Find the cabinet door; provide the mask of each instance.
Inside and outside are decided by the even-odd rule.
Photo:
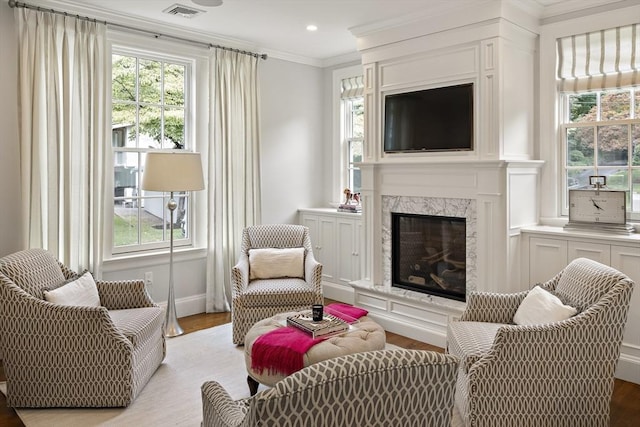
[[[317,215],[307,214],[305,213],[301,215],[301,225],[308,227],[312,246],[315,259],[321,262],[320,245],[321,240],[320,233],[319,218]]]
[[[363,261],[362,251],[363,233],[363,227],[361,218],[354,221],[354,237],[353,235],[354,243],[355,258],[352,267],[352,275],[354,280],[358,280],[362,278],[362,273],[363,269],[362,265]]]
[[[530,251],[529,274],[529,279],[531,288],[538,283],[544,282],[552,278],[567,265],[567,241],[554,239],[531,237],[529,247]]]
[[[304,213],[301,219],[302,225],[307,226],[309,230],[314,256],[319,263],[323,264],[323,280],[334,281],[335,271],[335,252],[334,248],[335,242],[335,221],[333,218],[315,214]]]
[[[336,282],[336,261],[337,257],[336,252],[336,223],[335,218],[326,216],[319,216],[319,231],[318,235],[319,239],[319,248],[318,250],[321,255],[320,261],[323,265],[323,279],[332,282]]]
[[[360,269],[360,249],[359,247],[361,227],[359,225],[362,221],[345,218],[338,218],[336,222],[337,238],[338,246],[337,251],[337,276],[339,283],[346,284],[355,280],[359,279]]]
[[[623,341],[627,344],[632,344],[636,346],[640,346],[640,254],[640,247],[626,247],[611,245],[611,266],[626,274],[635,282],[627,318],[627,322]]]
[[[578,258],[587,258],[601,263],[607,265],[609,265],[611,261],[610,245],[586,242],[574,241],[568,241],[568,262]]]

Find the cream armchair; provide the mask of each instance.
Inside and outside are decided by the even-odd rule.
[[[0,258],[0,346],[7,382],[7,405],[11,407],[120,407],[129,405],[142,390],[165,356],[165,340],[163,332],[163,310],[151,300],[145,290],[143,281],[96,281],[101,306],[83,306],[61,305],[45,301],[43,292],[58,288],[80,276],[56,260],[49,252],[39,249],[30,249]]]
[[[319,426],[324,427],[365,426],[369,427],[410,426],[449,427],[452,415],[455,381],[458,359],[452,356],[434,352],[415,350],[396,349],[357,353],[326,360],[309,366],[283,379],[272,388],[261,392],[250,398],[234,401],[220,384],[214,381],[203,383],[202,390],[204,427],[279,426]]]
[[[232,268],[232,327],[234,344],[243,344],[246,333],[258,321],[279,313],[309,309],[312,304],[323,302],[321,281],[322,265],[314,259],[308,228],[300,225],[281,224],[251,226],[243,230],[241,250],[237,264]],[[287,272],[272,274],[273,278],[265,279],[251,279],[249,255],[251,249],[264,249],[266,248],[303,248],[303,258],[301,266],[301,277],[289,277]],[[277,261],[272,268],[277,270]]]
[[[469,295],[466,308],[459,322],[451,322],[448,329],[448,352],[460,358],[456,397],[456,405],[467,426],[608,426],[614,375],[619,354],[633,283],[630,278],[620,272],[591,260],[581,258],[573,261],[553,278],[540,286],[556,295],[563,303],[578,309],[578,314],[565,320],[534,325],[513,325],[513,318],[528,292],[510,294],[473,293]]]

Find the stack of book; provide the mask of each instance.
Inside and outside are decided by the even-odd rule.
[[[362,211],[362,206],[359,204],[340,204],[338,207],[338,212],[342,212],[359,213]]]
[[[315,321],[313,320],[311,311],[305,311],[292,316],[287,317],[287,325],[298,329],[308,334],[314,339],[325,336],[344,332],[349,329],[349,324],[335,316],[325,313],[321,321]]]

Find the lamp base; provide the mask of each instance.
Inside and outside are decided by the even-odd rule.
[[[180,326],[177,320],[177,319],[170,320],[167,318],[165,325],[165,337],[169,338],[178,336],[184,334],[183,330]]]
[[[173,257],[173,251],[174,241],[173,234],[174,212],[177,206],[177,204],[173,197],[173,192],[170,193],[170,199],[167,205],[170,212],[170,256],[169,265],[170,269],[169,276],[169,290],[165,323],[165,337],[173,337],[181,335],[184,333],[178,322],[177,318],[175,305],[174,284]]]
[[[166,337],[173,337],[181,335],[185,332],[183,330],[180,326],[177,318],[175,306],[175,301],[173,289],[173,280],[171,280],[170,286],[169,297],[167,303],[167,308],[165,322],[165,327],[164,329]]]

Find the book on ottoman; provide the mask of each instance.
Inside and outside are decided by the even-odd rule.
[[[328,335],[343,332],[349,330],[349,324],[338,317],[325,313],[321,321],[315,321],[313,320],[311,311],[305,311],[295,315],[287,317],[287,325],[294,327],[308,334],[313,338],[319,338]]]

